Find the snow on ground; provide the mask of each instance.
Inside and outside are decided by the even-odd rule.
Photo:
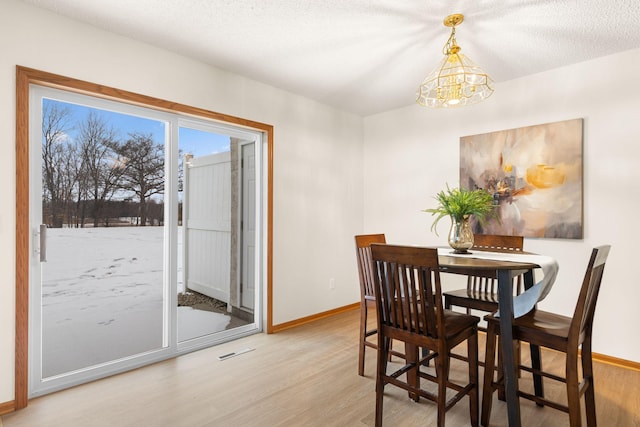
[[[47,229],[47,262],[42,264],[43,277],[42,286],[42,368],[43,378],[141,353],[162,347],[163,291],[163,227],[112,227],[114,228]],[[231,318],[223,314],[197,310],[187,307],[178,307],[178,340],[182,341],[224,330]]]

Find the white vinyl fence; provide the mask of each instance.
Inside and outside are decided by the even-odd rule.
[[[228,303],[230,295],[231,207],[231,168],[230,151],[211,155],[185,159],[184,172],[183,213],[184,277],[187,288]]]

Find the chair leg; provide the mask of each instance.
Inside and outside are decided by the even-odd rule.
[[[544,392],[542,376],[534,372],[541,371],[541,359],[540,346],[536,345],[530,343],[531,365],[534,371],[533,377],[534,385],[534,391],[536,396],[540,397],[544,397]],[[540,407],[545,406],[541,403],[536,402],[536,405]]]
[[[583,378],[587,383],[585,393],[586,422],[588,427],[596,427],[597,424],[595,402],[595,393],[593,373],[591,342],[590,338],[586,338],[582,345],[581,359],[582,359]]]
[[[503,355],[502,351],[500,347],[501,343],[498,343],[498,367],[497,365],[498,376],[500,379],[504,371],[503,359]],[[521,342],[517,339],[514,343],[514,356],[518,367],[521,363]],[[496,383],[498,383],[498,399],[501,401],[506,401],[504,385],[499,379]],[[516,374],[519,379],[521,376],[521,370],[518,368]]]
[[[521,348],[522,346],[520,341],[518,340],[519,341],[515,341],[515,359],[519,365],[521,362]],[[521,371],[522,370],[518,369],[517,374],[518,378],[521,378]]]
[[[375,425],[377,427],[382,427],[383,411],[383,398],[385,382],[384,379],[384,375],[386,374],[390,340],[386,338],[382,339],[379,335],[378,340],[377,363],[376,386],[375,388],[376,392]]]
[[[502,351],[500,342],[497,345],[497,355],[498,361],[497,365],[498,379],[495,383],[499,383],[499,380],[504,371]],[[498,389],[498,399],[501,401],[506,401],[506,398],[504,388],[502,385],[499,385],[497,389]],[[486,364],[485,367],[486,370]]]
[[[426,348],[422,348],[422,356],[423,358],[427,357],[430,353],[430,350]],[[426,360],[428,361],[424,362],[424,366],[430,367],[430,360]]]
[[[482,401],[481,424],[488,427],[491,413],[492,397],[494,389],[494,380],[493,382],[494,373],[496,345],[496,336],[495,327],[488,324],[487,328],[485,350],[485,358],[484,379]]]
[[[566,361],[566,377],[567,399],[569,414],[570,427],[581,427],[580,393],[579,392],[578,364],[577,357],[577,349],[571,349],[567,352]]]
[[[437,427],[445,427],[446,400],[446,394],[449,369],[449,363],[450,359],[447,352],[443,352],[441,348],[435,362],[436,374],[438,381],[437,411]]]
[[[383,411],[383,396],[384,390],[383,385],[376,384],[376,396],[375,419],[375,427],[382,427]]]
[[[478,369],[478,341],[477,328],[474,335],[467,340],[468,351],[469,377],[469,382],[474,385],[469,394],[470,404],[470,420],[472,427],[478,427],[479,423],[479,392]]]
[[[367,306],[366,301],[362,301],[360,308],[360,332],[359,345],[358,368],[358,373],[360,376],[364,376],[365,356],[365,349],[366,347],[365,342],[366,338],[367,316]]]
[[[420,388],[420,377],[419,372],[420,368],[419,359],[419,348],[413,344],[405,343],[405,361],[407,365],[411,365],[413,367],[407,371],[406,376],[406,381],[410,384],[414,385],[416,388]],[[418,403],[420,399],[420,395],[410,391],[408,393],[409,398]]]

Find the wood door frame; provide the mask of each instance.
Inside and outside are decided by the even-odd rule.
[[[16,262],[15,355],[15,382],[14,409],[26,408],[28,401],[28,341],[29,319],[29,265],[30,261],[29,246],[30,231],[29,222],[29,97],[30,93],[29,86],[33,84],[75,92],[173,113],[181,113],[236,125],[263,132],[267,143],[266,200],[266,297],[267,301],[266,316],[266,333],[273,333],[272,299],[272,288],[273,172],[273,125],[266,124],[210,111],[80,80],[21,66],[16,66],[16,249]]]

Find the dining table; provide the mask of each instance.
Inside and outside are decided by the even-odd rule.
[[[521,425],[518,392],[518,363],[515,359],[515,353],[512,329],[514,316],[518,316],[524,314],[533,308],[537,302],[546,296],[554,282],[558,269],[557,261],[549,257],[530,253],[511,253],[476,251],[471,251],[466,254],[455,254],[451,248],[438,248],[438,256],[441,273],[448,273],[470,275],[491,271],[496,273],[500,327],[501,332],[499,336],[501,347],[503,354],[504,386],[508,415],[508,425],[512,427]],[[525,292],[520,295],[514,296],[513,287],[513,278],[523,274]],[[533,380],[536,394],[542,393],[542,382],[539,376]],[[544,276],[538,283],[534,283],[534,273],[535,269],[542,269]]]

